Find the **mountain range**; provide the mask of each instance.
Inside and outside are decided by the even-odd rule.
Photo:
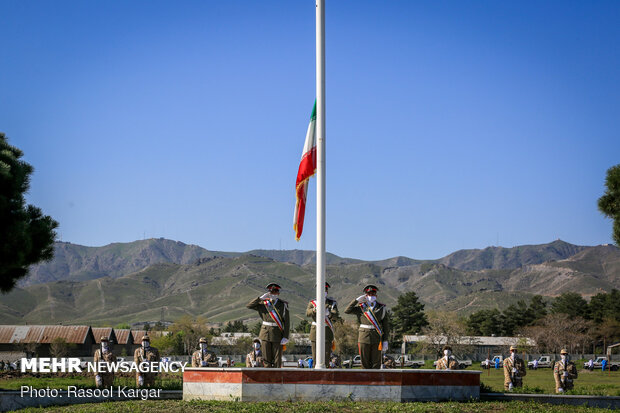
[[[89,247],[63,242],[56,242],[54,259],[32,267],[28,276],[11,293],[0,295],[0,323],[9,324],[35,323],[46,324],[53,323],[111,325],[160,319],[162,311],[167,322],[186,314],[206,316],[213,323],[240,319],[252,321],[257,315],[244,307],[247,302],[263,292],[267,282],[276,281],[283,287],[282,298],[288,300],[294,324],[304,318],[306,304],[314,295],[314,251],[288,250],[254,250],[243,253],[215,251],[166,239],[150,239],[126,243],[115,243],[101,247]],[[376,261],[367,261],[328,254],[326,276],[332,287],[330,294],[339,301],[341,308],[360,294],[364,284],[373,283],[379,286],[379,300],[392,307],[403,292],[414,290],[427,308],[468,314],[483,308],[504,308],[520,299],[527,299],[535,294],[551,297],[569,291],[590,295],[620,287],[620,249],[612,245],[578,246],[559,240],[547,244],[519,246],[511,248],[494,247],[458,251],[437,260],[421,260],[399,257]]]

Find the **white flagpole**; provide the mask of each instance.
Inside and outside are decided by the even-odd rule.
[[[325,21],[324,0],[316,0],[316,83],[317,105],[316,109],[317,157],[317,237],[316,260],[316,300],[317,304],[316,321],[316,355],[315,366],[319,369],[325,369],[325,265],[325,146]]]

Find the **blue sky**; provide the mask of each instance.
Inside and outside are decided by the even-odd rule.
[[[327,86],[327,250],[339,255],[367,259],[404,255],[414,258],[438,258],[458,249],[545,243],[559,238],[575,244],[592,245],[611,242],[611,222],[599,213],[595,203],[603,192],[606,169],[620,162],[620,3],[616,1],[326,1]],[[0,0],[3,34],[0,38],[0,128],[35,168],[28,200],[58,220],[61,240],[94,246],[160,236],[217,250],[244,251],[256,248],[315,249],[315,187],[312,179],[305,230],[300,242],[295,242],[292,226],[295,178],[315,92],[315,10],[313,1],[14,1]]]

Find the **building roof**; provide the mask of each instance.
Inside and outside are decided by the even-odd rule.
[[[168,331],[151,331],[153,330],[147,332],[146,330],[131,330],[131,332],[133,339],[133,343],[138,344],[140,344],[144,335],[148,335],[151,339],[155,337],[160,337],[169,335],[171,333]]]
[[[50,325],[29,325],[25,326],[17,325],[2,325],[0,328],[0,343],[7,344],[32,343],[47,344],[51,343],[58,338],[64,339],[68,343],[83,344],[90,338],[94,343],[94,337],[90,326],[72,326]]]
[[[112,343],[117,343],[117,337],[113,328],[109,327],[107,328],[92,328],[92,330],[94,337],[96,343],[99,344],[101,343],[101,337],[105,337],[109,339]]]
[[[132,344],[134,343],[133,336],[134,335],[130,334],[130,329],[113,329],[117,339],[116,343],[121,345]]]

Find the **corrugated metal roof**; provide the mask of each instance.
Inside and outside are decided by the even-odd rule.
[[[92,330],[94,337],[96,343],[99,344],[101,343],[101,337],[105,337],[115,343],[117,342],[117,337],[113,328],[109,327],[107,328],[92,328]]]
[[[129,337],[130,338],[131,337],[129,344],[133,344],[133,336],[134,335],[130,334],[130,329],[116,329],[114,330],[116,337],[118,345],[119,344],[123,345],[128,344]]]
[[[57,338],[62,338],[68,343],[83,344],[86,340],[90,331],[90,326],[65,326],[55,325],[51,326],[39,325],[26,326],[12,325],[4,325],[0,327],[0,343],[50,343]]]
[[[160,337],[169,335],[171,333],[168,331],[150,331],[142,330],[131,330],[131,333],[133,337],[133,342],[137,344],[141,343],[143,335],[148,335],[151,339],[155,337]]]

